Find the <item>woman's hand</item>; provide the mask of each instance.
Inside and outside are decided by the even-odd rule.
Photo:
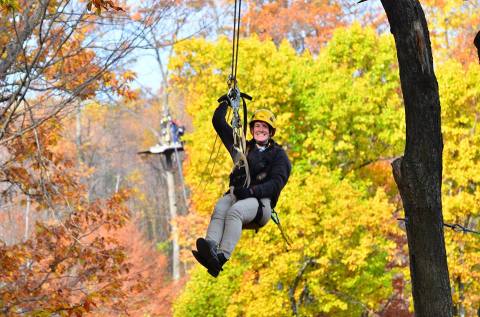
[[[237,199],[238,200],[242,200],[247,198],[254,197],[254,193],[252,188],[236,187],[235,187],[233,192]]]

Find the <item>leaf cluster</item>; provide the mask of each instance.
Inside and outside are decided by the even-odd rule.
[[[393,196],[387,196],[381,186],[360,179],[360,171],[373,162],[399,154],[403,144],[401,136],[403,121],[393,43],[390,38],[377,36],[374,31],[355,25],[349,28],[338,29],[325,49],[315,58],[308,54],[299,56],[286,41],[277,47],[270,41],[261,41],[255,37],[241,39],[238,78],[241,89],[255,98],[249,105],[249,113],[259,108],[268,108],[277,114],[277,141],[285,147],[293,163],[294,172],[282,193],[278,208],[283,225],[294,242],[290,251],[285,253],[283,239],[272,222],[257,234],[245,232],[230,262],[226,265],[225,276],[243,266],[243,273],[229,283],[241,286],[234,290],[228,302],[216,303],[216,294],[227,287],[218,280],[219,287],[211,291],[207,289],[200,295],[196,289],[208,282],[195,278],[190,281],[174,309],[180,314],[191,308],[198,314],[202,308],[193,305],[194,299],[207,298],[211,301],[211,311],[233,316],[290,316],[294,314],[305,316],[317,315],[350,316],[382,311],[393,293],[392,279],[402,265],[395,258],[398,246],[394,238],[400,234],[395,221]],[[216,42],[195,39],[177,44],[175,57],[171,60],[172,86],[183,92],[188,111],[192,114],[194,129],[186,138],[186,147],[189,158],[185,165],[186,180],[192,190],[192,201],[195,212],[187,217],[184,232],[191,237],[186,239],[185,248],[200,235],[216,200],[227,187],[226,180],[232,164],[224,148],[212,151],[215,135],[210,123],[217,97],[225,93],[229,62],[229,44],[224,38]],[[215,168],[205,168],[211,153]]]

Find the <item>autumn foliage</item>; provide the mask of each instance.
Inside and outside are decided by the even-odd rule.
[[[293,164],[292,176],[281,195],[277,210],[292,245],[288,247],[272,222],[258,232],[246,231],[218,279],[212,279],[190,254],[197,237],[204,235],[215,201],[225,192],[232,163],[210,125],[217,98],[226,92],[231,59],[231,32],[233,3],[222,1],[46,1],[0,0],[0,313],[7,316],[315,316],[413,316],[406,235],[401,202],[389,165],[403,151],[405,125],[395,48],[383,11],[370,1],[355,5],[340,1],[243,1],[237,78],[241,90],[253,96],[248,112],[267,107],[278,115],[276,141],[284,146]],[[444,138],[443,211],[445,221],[479,231],[479,156],[478,110],[480,71],[473,39],[479,28],[479,1],[430,0],[423,2],[429,24],[442,105],[442,130]],[[445,235],[454,304],[459,315],[474,316],[480,306],[480,256],[477,236],[446,230]],[[169,213],[165,162],[160,155],[137,155],[161,141],[166,110],[188,128],[183,140],[185,150],[174,163],[176,218]],[[134,61],[147,53],[152,55],[146,68],[159,77],[149,82],[155,89],[146,88],[142,70],[134,69]],[[172,281],[173,243],[180,244],[180,280]],[[172,238],[172,226],[179,227],[179,241]]]
[[[288,39],[294,48],[300,52],[307,50],[313,53],[317,53],[323,45],[324,46],[331,37],[334,29],[345,24],[342,20],[343,16],[341,5],[337,2],[325,1],[277,1],[273,2],[265,1],[254,1],[249,2],[248,10],[242,19],[246,26],[242,29],[258,35],[263,39],[271,39],[278,44],[284,39]]]
[[[45,146],[40,150],[35,144],[35,138],[27,136],[14,142],[9,149],[11,155],[16,155],[16,161],[6,165],[3,170],[9,181],[30,195],[32,200],[31,209],[44,214],[48,221],[37,220],[28,239],[11,245],[2,244],[0,255],[2,287],[0,293],[3,314],[13,315],[19,312],[28,315],[80,315],[91,312],[93,316],[102,315],[115,316],[119,313],[140,314],[145,311],[159,314],[168,312],[169,293],[161,295],[161,290],[169,284],[165,276],[166,260],[149,245],[130,218],[126,203],[130,195],[127,190],[123,190],[106,199],[89,200],[81,180],[84,173],[73,164],[71,154],[60,150],[70,148],[59,136],[59,128],[45,124],[37,133],[38,142]],[[49,173],[47,177],[41,173]],[[18,167],[21,162],[24,167]]]
[[[328,44],[314,59],[308,54],[298,55],[295,48],[284,40],[279,46],[254,36],[243,40],[239,56],[243,63],[238,79],[242,90],[254,96],[249,111],[265,106],[277,113],[278,128],[275,138],[287,149],[294,166],[292,175],[280,198],[278,209],[283,225],[293,242],[288,251],[277,228],[271,223],[257,233],[244,232],[239,245],[218,279],[214,280],[199,266],[192,270],[190,280],[175,304],[174,316],[193,316],[206,314],[240,316],[411,316],[411,283],[408,271],[408,253],[404,222],[396,220],[403,217],[401,202],[388,164],[403,151],[404,121],[397,68],[392,39],[386,35],[377,35],[373,29],[355,24],[345,28],[337,28]],[[229,59],[218,58],[228,48],[228,41],[221,38],[215,42],[197,39],[180,43],[176,46],[177,54],[170,64],[173,72],[172,81],[178,89],[183,89],[188,111],[192,114],[195,128],[188,137],[187,151],[190,155],[185,164],[186,179],[192,190],[192,213],[182,220],[185,236],[185,250],[193,245],[194,237],[203,234],[214,203],[226,188],[231,162],[226,151],[221,146],[217,155],[210,119],[218,97],[225,90],[224,78],[228,75],[216,71],[225,69]],[[478,228],[478,208],[474,207],[478,193],[476,175],[478,148],[475,144],[477,131],[476,100],[478,95],[478,65],[470,63],[464,71],[460,62],[450,59],[438,66],[445,148],[443,195],[445,222],[465,224],[468,228]],[[454,301],[458,310],[474,315],[477,308],[478,251],[475,247],[476,236],[446,230],[446,240]],[[212,152],[216,161],[215,169],[204,169]]]

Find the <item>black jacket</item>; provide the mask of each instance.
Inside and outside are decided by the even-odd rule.
[[[256,198],[270,198],[272,208],[274,208],[278,200],[281,191],[285,185],[289,177],[291,170],[291,164],[283,148],[272,140],[270,140],[268,147],[262,152],[258,149],[253,139],[247,142],[247,157],[251,179],[250,187],[253,191]],[[214,128],[233,159],[234,152],[233,143],[233,128],[227,123],[225,118],[228,107],[227,103],[223,102],[217,108],[214,113],[212,121]],[[229,186],[242,187],[245,181],[245,172],[244,168],[235,168],[230,175],[230,182]]]

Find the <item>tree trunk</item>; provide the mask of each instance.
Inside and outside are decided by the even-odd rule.
[[[167,160],[170,160],[170,164],[167,164],[166,173],[168,192],[169,203],[170,217],[171,233],[172,241],[172,276],[175,281],[180,278],[180,262],[179,255],[178,230],[176,222],[177,214],[177,208],[175,187],[174,178],[173,172],[171,166],[171,157],[167,157]],[[167,154],[168,156],[172,154]]]
[[[436,317],[453,315],[453,309],[444,238],[441,196],[442,168],[442,156],[443,144],[441,130],[441,116],[438,85],[434,72],[429,34],[424,12],[417,0],[381,0],[385,10],[395,39],[406,118],[406,146],[404,156],[396,160],[392,164],[394,177],[403,201],[407,222],[407,233],[415,315],[419,317],[428,316]]]

